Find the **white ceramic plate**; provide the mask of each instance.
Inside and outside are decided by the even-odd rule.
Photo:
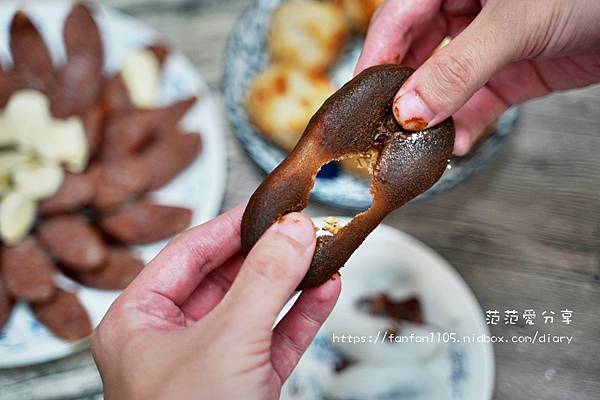
[[[182,122],[187,129],[200,132],[203,140],[202,152],[193,164],[168,185],[153,195],[159,203],[186,207],[193,210],[193,225],[207,221],[219,213],[224,192],[226,179],[226,158],[225,135],[221,110],[205,83],[188,60],[174,51],[168,59],[162,76],[160,101],[166,103],[193,94],[198,96],[198,102]],[[47,329],[37,322],[25,304],[18,304],[4,330],[0,332],[0,368],[15,367],[52,360],[69,355],[87,346],[87,341],[76,343],[67,343],[52,336]],[[70,2],[61,1],[27,2],[3,1],[0,5],[0,58],[5,65],[10,59],[8,40],[8,28],[16,8],[25,4],[24,9],[42,33],[57,64],[64,58],[64,49],[62,41],[62,28],[64,19],[70,7]],[[117,70],[124,56],[131,49],[155,42],[158,37],[155,31],[135,19],[106,7],[95,8],[95,17],[102,33],[105,50],[105,71]],[[99,322],[118,292],[96,290],[75,285],[79,296],[95,326]],[[137,247],[136,252],[148,263],[166,242],[159,242],[150,245]]]
[[[473,293],[455,270],[443,259],[424,244],[404,233],[381,224],[353,255],[342,270],[342,291],[339,301],[328,320],[284,387],[282,400],[352,399],[471,400],[491,400],[494,383],[494,359],[492,346],[488,343],[465,343],[462,336],[490,335],[483,314]],[[402,298],[415,295],[420,300],[425,322],[429,327],[402,325],[400,335],[426,335],[429,331],[443,338],[432,345],[411,343],[381,343],[381,338],[375,343],[379,329],[385,331],[389,326],[389,320],[378,318],[356,310],[355,298],[365,295],[369,296],[383,292]],[[342,354],[366,359],[357,364],[351,375],[335,374],[334,369]],[[333,344],[333,335],[365,335],[364,344]],[[454,343],[445,333],[452,332],[459,341]],[[314,218],[317,226],[323,226],[323,218]],[[344,224],[348,218],[339,218]]]

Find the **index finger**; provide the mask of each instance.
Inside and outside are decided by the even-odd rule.
[[[359,73],[366,68],[375,65],[391,63],[399,63],[403,60],[409,49],[414,38],[420,31],[439,11],[441,4],[441,0],[388,0],[377,10],[371,22],[364,45],[355,70],[355,75]]]

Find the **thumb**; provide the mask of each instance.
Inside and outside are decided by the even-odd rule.
[[[478,89],[485,85],[495,72],[515,58],[520,52],[518,45],[523,39],[517,40],[513,24],[507,24],[507,20],[514,20],[514,16],[503,18],[502,10],[491,10],[494,6],[484,8],[468,27],[447,45],[435,53],[420,67],[412,74],[398,92],[394,100],[393,109],[395,117],[404,129],[416,131],[440,123],[461,108]]]
[[[292,213],[283,217],[269,228],[254,246],[246,258],[236,279],[220,305],[225,309],[228,317],[236,321],[237,325],[248,329],[257,328],[271,329],[277,316],[308,270],[313,256],[316,240],[314,225],[308,217],[300,213]]]

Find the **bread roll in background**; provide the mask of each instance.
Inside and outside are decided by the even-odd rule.
[[[274,62],[286,63],[313,71],[325,71],[335,63],[344,47],[348,36],[348,23],[341,8],[329,2],[322,2],[311,0],[291,0],[280,5],[274,13],[268,45],[271,57]]]
[[[268,67],[256,76],[248,91],[246,107],[250,120],[262,134],[286,150],[291,150],[295,145],[311,117],[335,90],[326,75],[314,72],[308,72],[299,68],[284,64],[276,64]]]

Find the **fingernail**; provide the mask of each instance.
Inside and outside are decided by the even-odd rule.
[[[277,227],[277,231],[289,237],[304,246],[309,246],[316,238],[314,227],[311,221],[297,213],[293,213],[285,216],[279,220]]]
[[[404,129],[411,131],[418,131],[426,128],[428,124],[435,116],[419,95],[414,91],[409,91],[394,99],[393,108],[393,112],[396,119]]]

